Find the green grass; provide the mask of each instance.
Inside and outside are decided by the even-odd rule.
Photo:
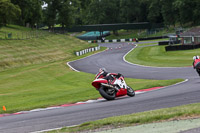
[[[126,60],[133,63],[138,64],[149,66],[169,67],[179,67],[188,66],[192,66],[192,61],[193,63],[192,57],[195,55],[199,55],[200,53],[200,49],[190,50],[172,51],[165,52],[165,46],[152,46],[150,47],[138,47],[136,48],[126,56]]]
[[[166,86],[174,84],[178,82],[182,82],[184,80],[182,79],[165,80],[151,80],[141,79],[137,79],[125,78],[126,81],[128,85],[129,85],[135,90],[147,89],[148,88],[159,87]]]
[[[58,35],[52,34],[45,37],[25,40],[0,40],[0,71],[10,68],[25,66],[33,64],[37,64],[45,62],[52,62],[61,60],[68,59],[75,57],[74,52],[77,51],[90,47],[98,46],[95,44],[90,44],[84,41],[76,39],[76,38],[70,36],[62,35]]]
[[[148,123],[155,122],[170,120],[175,120],[179,119],[195,117],[199,117],[200,115],[200,103],[195,103],[197,104],[192,104],[180,106],[169,108],[156,110],[143,112],[139,113],[134,113],[134,114],[111,117],[95,121],[87,122],[80,125],[79,126],[64,128],[62,130],[52,131],[55,132],[64,132],[66,133],[84,131],[93,131],[96,129],[101,129],[105,128],[106,129],[122,127],[131,126]]]

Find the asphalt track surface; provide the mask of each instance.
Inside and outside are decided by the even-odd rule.
[[[28,113],[24,114],[8,116],[4,117],[0,117],[0,132],[11,133],[23,133],[32,132],[63,127],[68,126],[77,125],[89,121],[96,120],[108,117],[134,113],[171,107],[187,104],[200,102],[200,79],[199,77],[192,67],[170,68],[161,68],[145,67],[131,64],[124,62],[123,57],[125,54],[135,47],[135,45],[128,45],[128,43],[110,43],[106,44],[100,44],[101,46],[105,46],[111,48],[105,51],[86,58],[68,63],[73,67],[79,71],[91,73],[96,73],[100,67],[105,67],[108,71],[113,72],[118,72],[122,74],[126,77],[134,78],[149,79],[172,79],[179,78],[188,79],[188,81],[181,84],[165,87],[165,88],[136,95],[135,97],[127,97],[118,99],[111,101],[102,101],[102,102],[86,104],[61,108]]]

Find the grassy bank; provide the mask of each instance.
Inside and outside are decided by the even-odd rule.
[[[90,44],[84,41],[75,38],[70,36],[64,35],[52,34],[48,33],[48,36],[37,38],[22,40],[0,40],[0,71],[10,69],[8,68],[13,68],[17,67],[26,66],[34,64],[38,64],[46,62],[52,62],[69,59],[73,58],[75,56],[74,52],[77,51],[85,49],[91,47],[97,46],[97,44]]]
[[[53,131],[54,132],[63,132],[68,133],[72,132],[89,131],[91,132],[92,131],[104,130],[109,129],[123,127],[132,126],[140,124],[150,123],[155,122],[159,122],[173,120],[186,119],[191,118],[195,118],[200,117],[200,103],[196,103],[198,104],[192,104],[181,106],[163,109],[156,110],[143,112],[139,113],[129,114],[131,115],[125,115],[114,117],[107,118],[100,120],[88,122],[82,124],[78,126],[66,128],[61,129],[63,130]]]
[[[200,53],[200,49],[190,50],[172,51],[165,52],[165,46],[152,46],[150,47],[138,47],[136,48],[126,56],[126,60],[133,63],[138,64],[149,66],[153,66],[168,67],[177,67],[192,66],[193,59],[192,61],[192,59],[194,55],[199,55]]]

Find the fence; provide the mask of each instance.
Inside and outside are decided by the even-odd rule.
[[[11,32],[1,32],[0,35],[0,39],[3,40],[10,40],[8,39],[13,40],[11,39],[18,40],[23,40],[27,39],[36,38],[42,37],[48,35],[49,33],[45,31],[37,31],[39,30],[35,31],[21,32],[13,32],[15,33]]]

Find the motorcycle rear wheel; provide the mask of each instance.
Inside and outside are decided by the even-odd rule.
[[[131,87],[127,86],[127,95],[131,97],[135,96],[135,92]]]
[[[112,88],[106,88],[108,87],[101,86],[99,89],[99,94],[100,92],[101,96],[107,100],[114,100],[116,96],[115,90]]]

